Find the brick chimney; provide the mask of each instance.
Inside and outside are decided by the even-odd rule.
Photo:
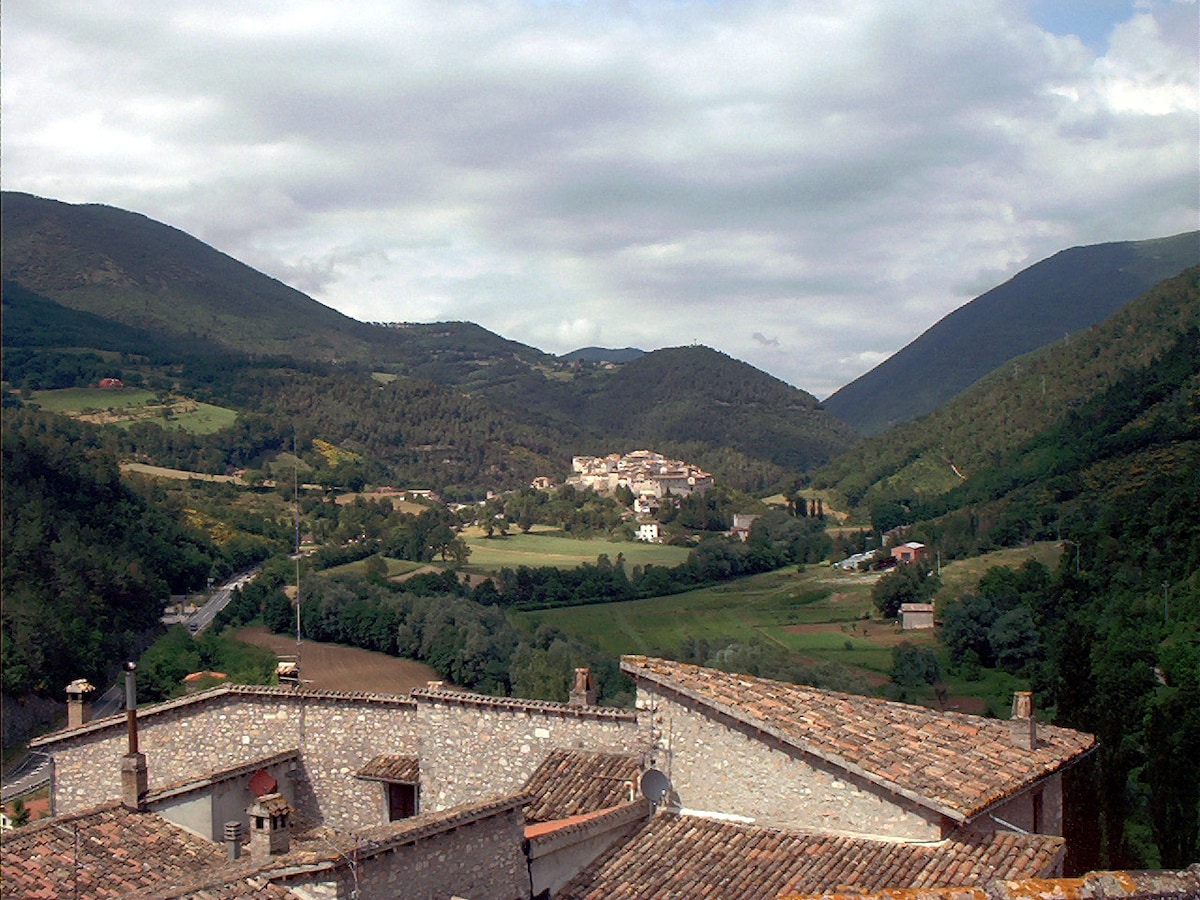
[[[1014,746],[1026,750],[1032,750],[1037,748],[1036,720],[1034,713],[1034,708],[1032,692],[1026,691],[1019,691],[1014,693],[1010,726],[1010,734]]]
[[[84,679],[80,678],[73,681],[66,687],[67,700],[68,722],[68,729],[79,727],[91,720],[91,704],[87,695],[95,691],[94,687]]]
[[[594,681],[589,668],[584,667],[575,669],[574,684],[569,695],[569,705],[576,706],[595,705],[597,700],[597,693]]]
[[[136,684],[135,677],[136,663],[128,662],[124,664],[126,688],[126,712],[128,743],[128,753],[122,758],[121,775],[123,805],[130,809],[137,810],[143,808],[145,797],[148,791],[148,774],[146,756],[138,750]]]
[[[279,792],[262,796],[246,810],[250,820],[250,855],[256,860],[264,860],[273,855],[288,853],[290,846],[291,815],[292,810],[284,797]]]

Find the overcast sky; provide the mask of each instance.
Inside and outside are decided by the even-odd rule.
[[[590,345],[652,349],[700,342],[822,397],[862,374],[955,308],[1032,263],[1072,245],[1163,236],[1197,228],[1200,214],[1200,14],[1195,0],[628,0],[621,2],[418,0],[292,4],[271,0],[5,0],[2,7],[3,186],[65,201],[108,203],[166,221],[361,321],[467,320],[555,354]]]

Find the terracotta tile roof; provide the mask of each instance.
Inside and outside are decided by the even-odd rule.
[[[153,891],[135,895],[140,900],[301,900],[301,896],[281,886],[271,883],[262,876],[230,877],[215,875],[210,882],[202,881],[182,887],[172,887],[159,891]]]
[[[391,754],[380,754],[368,761],[356,775],[357,778],[408,784],[419,784],[419,761],[417,757]]]
[[[928,888],[943,885],[971,885],[999,878],[1035,877],[1047,874],[1059,863],[1065,846],[1062,838],[994,832],[976,837],[928,843],[881,841],[734,824],[660,812],[634,838],[588,867],[556,896],[565,900],[632,900],[636,898],[683,900],[700,897],[719,897],[723,900],[760,900],[786,894],[842,890],[862,892],[894,887]]]
[[[958,821],[968,820],[992,805],[1070,763],[1095,746],[1093,735],[1038,723],[1038,747],[1031,751],[1017,748],[1011,739],[1009,722],[823,690],[642,656],[622,657],[622,670],[638,678],[646,679],[742,723]]]
[[[617,806],[634,800],[641,771],[639,758],[633,755],[558,749],[552,751],[531,775],[523,789],[537,797],[526,809],[526,821],[531,822],[548,822]],[[631,798],[631,783],[635,793]]]
[[[6,834],[0,848],[0,892],[6,898],[56,898],[64,893],[91,898],[120,898],[192,878],[226,862],[225,848],[195,836],[150,813],[133,812],[114,802],[74,815],[43,820]]]
[[[992,880],[982,887],[966,888],[891,890],[860,893],[837,892],[787,895],[779,900],[1118,900],[1164,900],[1168,898],[1200,898],[1200,862],[1183,871],[1117,871],[1091,872],[1081,877],[1044,879]]]

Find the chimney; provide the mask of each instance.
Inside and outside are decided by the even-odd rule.
[[[290,847],[290,817],[292,810],[283,796],[277,792],[263,796],[246,809],[250,822],[250,852],[255,860],[262,861],[273,855],[287,853]]]
[[[224,824],[224,841],[227,851],[227,857],[228,861],[234,861],[241,858],[242,842],[242,825],[240,821],[229,821]]]
[[[68,719],[68,729],[79,727],[91,720],[91,704],[87,696],[96,689],[85,680],[81,678],[73,681],[66,687]]]
[[[442,690],[444,687],[444,681],[440,680],[428,680],[427,683],[427,690]]]
[[[136,688],[135,676],[136,664],[131,661],[124,664],[126,688],[126,711],[128,742],[128,751],[122,760],[121,774],[122,788],[122,804],[130,809],[137,810],[143,807],[144,799],[148,791],[148,774],[145,754],[139,753],[138,746]]]
[[[568,704],[574,706],[596,705],[597,693],[589,667],[575,668],[574,684],[570,692]]]
[[[1013,745],[1023,750],[1033,750],[1037,748],[1036,720],[1034,714],[1033,697],[1030,691],[1019,691],[1014,693],[1010,726],[1010,732]]]

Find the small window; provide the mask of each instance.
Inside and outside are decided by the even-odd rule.
[[[387,783],[388,821],[395,821],[415,816],[418,809],[418,786],[415,784]]]
[[[1032,812],[1032,832],[1037,833],[1042,833],[1043,807],[1043,796],[1041,792],[1038,792],[1033,795]]]

